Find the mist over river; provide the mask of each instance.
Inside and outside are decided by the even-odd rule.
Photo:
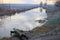
[[[42,23],[40,23],[37,21],[35,20],[46,20],[47,16],[46,11],[45,13],[45,9],[43,9],[43,12],[40,12],[40,8],[36,8],[25,12],[21,12],[20,14],[15,13],[17,14],[10,16],[12,17],[6,16],[6,18],[4,18],[0,19],[0,38],[3,37],[9,37],[10,35],[10,31],[14,29],[12,28],[20,29],[21,30],[28,31],[33,29],[38,26],[41,26],[46,23],[46,21]]]

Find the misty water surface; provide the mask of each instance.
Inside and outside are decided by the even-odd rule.
[[[43,24],[47,22],[40,23],[37,21],[35,20],[45,20],[46,17],[47,19],[47,15],[44,8],[42,13],[41,11],[40,13],[40,8],[35,8],[37,9],[28,10],[30,11],[23,12],[19,14],[16,13],[16,14],[10,17],[6,16],[6,18],[0,19],[0,39],[2,37],[6,37],[10,36],[10,31],[14,29],[12,28],[16,28],[22,30],[27,31],[31,30],[36,27],[39,26],[43,25]]]

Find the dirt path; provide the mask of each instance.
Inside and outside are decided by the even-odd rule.
[[[49,36],[37,38],[33,38],[29,40],[60,40],[60,35],[55,35],[57,36]]]
[[[28,40],[60,40],[60,35],[55,35],[57,36],[48,36],[44,37],[32,38]],[[19,38],[15,37],[14,37],[10,40],[21,40]]]

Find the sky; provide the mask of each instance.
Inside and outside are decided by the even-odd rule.
[[[0,0],[0,3],[13,3],[24,4],[31,4],[31,3],[35,4],[40,3],[38,2],[42,0]]]
[[[45,0],[0,0],[0,3],[4,3],[15,4],[39,4],[41,1],[46,2]],[[52,2],[56,0],[49,0],[51,1],[48,0],[48,3],[54,3]]]

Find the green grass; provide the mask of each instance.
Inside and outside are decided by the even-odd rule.
[[[4,38],[6,37],[0,39],[1,40],[11,40],[11,38]]]

